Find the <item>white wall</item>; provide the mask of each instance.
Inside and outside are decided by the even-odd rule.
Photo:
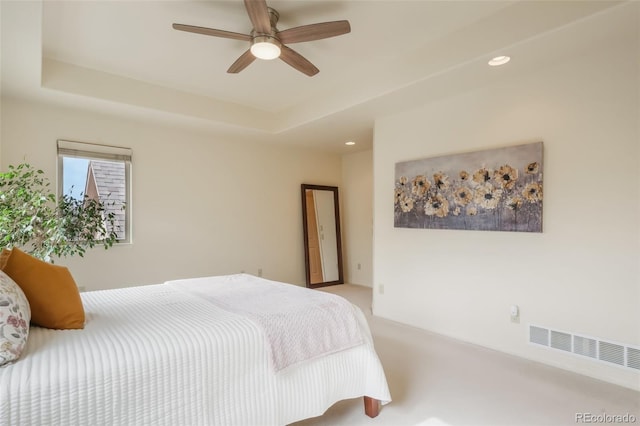
[[[157,283],[176,278],[245,272],[257,274],[260,267],[265,278],[305,285],[300,189],[300,183],[307,182],[326,185],[340,185],[341,161],[339,156],[295,148],[222,140],[210,135],[87,112],[2,98],[1,138],[2,168],[25,161],[44,170],[54,184],[56,173],[56,139],[64,139],[128,147],[133,149],[133,203],[133,244],[117,246],[107,251],[101,248],[92,250],[83,258],[63,258],[56,263],[68,265],[78,284],[88,290]]]
[[[341,213],[344,225],[343,230],[343,254],[345,269],[345,282],[372,287],[373,259],[372,248],[373,242],[373,150],[368,150],[345,155],[342,158],[342,209]]]
[[[374,160],[374,314],[387,318],[636,389],[640,389],[640,373],[528,344],[528,323],[640,346],[640,168],[638,38],[612,38],[606,45],[568,52],[560,63],[545,64],[509,80],[378,120],[375,127]],[[393,223],[394,166],[396,162],[538,141],[544,141],[544,232],[539,234],[499,232],[395,229]],[[521,324],[510,323],[509,308],[512,303],[521,306]],[[384,284],[384,295],[377,290]]]

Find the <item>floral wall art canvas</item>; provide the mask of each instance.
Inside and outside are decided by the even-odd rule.
[[[394,227],[412,228],[533,232],[542,232],[543,178],[543,142],[528,144],[396,163],[395,169],[394,208]]]

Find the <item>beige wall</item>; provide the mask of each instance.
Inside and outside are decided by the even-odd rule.
[[[466,341],[557,366],[640,390],[639,372],[527,344],[529,323],[640,347],[640,233],[640,193],[638,37],[618,37],[614,34],[608,42],[596,48],[581,46],[558,63],[541,65],[509,80],[376,121],[374,153],[374,314]],[[544,140],[544,232],[539,234],[499,232],[394,229],[392,199],[395,162],[531,142]],[[510,323],[509,308],[513,303],[521,307],[521,323]]]
[[[307,181],[326,185],[340,185],[341,163],[339,156],[288,147],[220,140],[214,136],[86,112],[2,98],[1,138],[2,168],[25,160],[44,170],[54,183],[56,172],[56,139],[65,139],[128,147],[133,149],[133,244],[118,246],[107,251],[93,249],[83,258],[67,258],[56,262],[69,266],[79,285],[89,290],[156,283],[175,278],[237,273],[243,270],[256,275],[261,267],[264,277],[304,285],[304,260],[301,213],[300,184]]]
[[[344,155],[342,159],[342,214],[344,226],[343,231],[345,278],[345,282],[372,287],[373,257],[372,253],[373,237],[373,154],[372,150],[360,152]]]

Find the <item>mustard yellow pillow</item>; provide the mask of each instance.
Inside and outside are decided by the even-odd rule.
[[[5,266],[9,256],[11,254],[11,250],[3,247],[2,252],[0,252],[0,270],[4,270],[4,266]]]
[[[81,298],[75,281],[66,267],[51,264],[35,258],[13,247],[3,270],[8,275],[18,284],[26,296],[31,308],[31,323],[42,327],[54,329],[79,329],[84,328],[85,316]]]

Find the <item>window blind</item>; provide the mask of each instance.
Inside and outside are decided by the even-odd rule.
[[[79,142],[63,140],[57,140],[57,147],[58,155],[61,155],[77,157],[86,157],[99,158],[108,160],[123,161],[131,162],[132,154],[132,150],[128,148]]]

